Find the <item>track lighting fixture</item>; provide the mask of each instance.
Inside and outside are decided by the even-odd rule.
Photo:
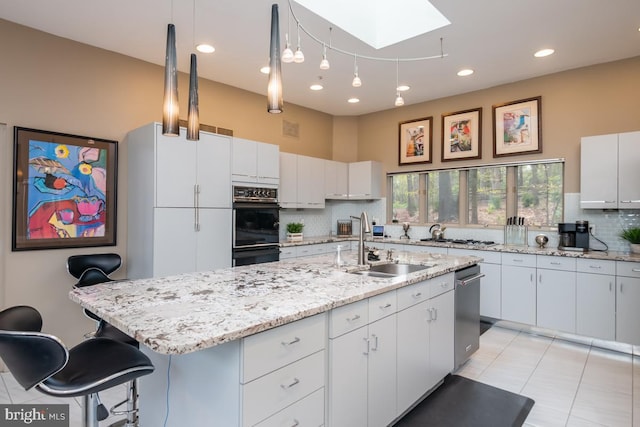
[[[355,87],[360,87],[362,84],[361,79],[359,78],[357,62],[357,57],[358,56],[354,55],[354,77],[352,82],[352,86]]]

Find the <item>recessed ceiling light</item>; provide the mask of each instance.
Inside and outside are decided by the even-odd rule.
[[[408,91],[410,88],[410,86],[406,85],[400,85],[395,89],[398,91],[405,92],[403,91]]]
[[[267,66],[264,66],[260,68],[260,72],[264,74],[269,74],[270,70],[270,68],[267,64]]]
[[[212,45],[206,44],[202,43],[204,44],[198,44],[196,47],[197,50],[202,53],[212,53],[216,50],[215,49]]]
[[[474,70],[470,69],[463,69],[459,71],[458,71],[457,75],[460,76],[468,76],[474,73]]]
[[[316,83],[311,85],[310,88],[313,91],[318,91],[323,89],[323,86],[320,84]]]
[[[554,49],[547,48],[537,51],[534,55],[534,56],[539,58],[548,56],[554,53]]]
[[[357,98],[353,97],[354,98],[349,98],[348,101],[350,103],[357,103],[361,101]]]

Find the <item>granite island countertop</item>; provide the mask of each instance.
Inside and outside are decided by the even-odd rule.
[[[185,354],[235,340],[376,295],[454,271],[480,262],[482,258],[471,256],[451,256],[439,254],[411,254],[401,261],[417,264],[436,264],[424,270],[395,278],[378,278],[354,274],[350,272],[369,267],[356,266],[356,253],[345,253],[343,259],[346,264],[339,268],[333,264],[333,255],[319,256],[157,278],[116,281],[75,289],[70,292],[70,299],[112,324],[156,352],[167,354]]]

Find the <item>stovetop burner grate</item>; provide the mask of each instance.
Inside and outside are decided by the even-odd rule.
[[[473,239],[441,239],[425,238],[420,241],[430,242],[443,243],[447,243],[462,244],[472,246],[488,246],[497,244],[493,241],[484,241]]]

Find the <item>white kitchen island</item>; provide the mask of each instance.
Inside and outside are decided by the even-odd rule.
[[[411,319],[420,319],[419,312],[430,313],[427,322],[435,321],[441,308],[440,320],[445,324],[434,337],[447,330],[450,337],[434,360],[451,353],[450,370],[453,366],[453,272],[481,261],[479,257],[467,256],[455,257],[437,254],[400,254],[403,262],[434,265],[415,273],[395,278],[378,278],[350,273],[363,267],[355,266],[355,255],[347,254],[347,266],[336,268],[330,255],[166,277],[113,282],[72,290],[71,299],[137,339],[156,367],[155,373],[140,379],[140,425],[144,427],[175,426],[308,426],[385,425],[403,413],[408,399],[419,400],[433,385],[433,372],[427,372],[425,378],[406,370],[414,363],[424,363],[429,371],[429,354],[416,360],[416,350],[404,348],[405,343],[427,342],[426,351],[434,352],[439,346],[428,346],[429,335],[411,336]],[[396,378],[409,378],[413,383],[403,387],[418,390],[414,396],[401,396],[405,406],[396,405],[396,384],[388,384]],[[361,410],[347,422],[340,413],[344,399],[335,397],[345,392],[343,383],[356,393],[346,405]],[[393,402],[385,413],[369,412],[380,409],[375,398]],[[372,362],[384,347],[387,356],[383,362]],[[430,305],[431,300],[451,306],[439,308]],[[384,387],[372,388],[382,378]],[[361,373],[351,371],[365,363]],[[391,399],[381,388],[393,391]],[[419,334],[424,325],[414,325]],[[393,341],[393,349],[382,346]],[[437,375],[438,382],[448,371]]]

